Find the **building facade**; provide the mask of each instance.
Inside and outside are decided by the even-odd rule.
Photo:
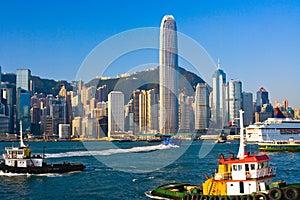
[[[161,134],[173,134],[177,133],[178,129],[178,98],[177,100],[178,92],[178,76],[177,72],[178,68],[177,42],[177,30],[176,23],[173,16],[167,15],[163,17],[160,28],[160,50],[159,56],[160,60],[159,67],[159,74],[160,96],[160,113],[159,128]]]
[[[122,92],[118,91],[113,91],[109,93],[108,98],[108,137],[110,137],[114,135],[115,134],[124,132],[124,95]]]

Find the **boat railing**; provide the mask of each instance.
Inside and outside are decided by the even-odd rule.
[[[218,173],[214,174],[214,179],[217,180],[232,180],[232,173],[230,172],[221,172],[223,173]]]
[[[257,171],[254,178],[264,177],[269,176],[275,176],[276,174],[276,168],[274,167],[268,167],[258,170]]]

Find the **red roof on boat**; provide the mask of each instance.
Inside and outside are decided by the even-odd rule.
[[[222,158],[222,156],[219,160],[219,163],[222,164],[226,164],[243,163],[247,163],[260,162],[269,161],[270,159],[266,154],[256,155],[250,155],[250,153],[249,152],[245,152],[245,157],[243,159],[235,158]]]

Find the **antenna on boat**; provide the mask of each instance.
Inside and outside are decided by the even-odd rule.
[[[240,110],[240,119],[239,117],[240,121],[240,142],[239,149],[237,157],[240,159],[244,159],[245,154],[244,156],[245,149],[244,144],[244,135],[243,116],[244,111],[241,108]]]
[[[23,135],[22,126],[22,122],[20,119],[20,147],[26,147],[26,146],[23,141]]]

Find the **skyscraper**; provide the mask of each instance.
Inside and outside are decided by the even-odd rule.
[[[113,91],[109,93],[108,98],[108,137],[118,132],[124,132],[124,95],[122,92],[118,91]]]
[[[225,124],[225,89],[224,89],[226,82],[226,75],[223,70],[220,69],[220,62],[218,59],[218,69],[214,72],[213,77],[213,81],[212,85],[213,89],[212,111],[212,120],[214,128],[223,128],[223,127]]]
[[[266,88],[261,87],[257,92],[256,107],[256,112],[260,112],[262,107],[263,107],[264,104],[269,104],[268,92],[264,89]]]
[[[29,91],[30,89],[30,83],[29,79],[31,75],[31,71],[28,69],[17,69],[16,76],[16,88],[20,88],[19,87],[25,90]]]
[[[244,111],[244,125],[247,126],[253,123],[254,114],[253,107],[253,97],[252,93],[248,92],[243,92],[243,100],[242,107]]]
[[[160,95],[160,116],[159,125],[160,133],[165,134],[173,134],[177,133],[178,127],[178,101],[177,97],[178,91],[178,77],[177,73],[178,67],[177,42],[177,30],[175,21],[173,16],[167,15],[163,17],[160,28],[160,60],[159,73]]]
[[[226,109],[227,107],[226,111],[227,115],[225,119],[227,119],[226,123],[235,121],[235,119],[239,117],[239,112],[242,107],[242,82],[237,80],[231,80],[227,83],[226,90]]]
[[[205,83],[202,84],[198,83],[196,87],[195,96],[195,129],[198,130],[203,130],[209,128],[209,104],[209,90],[207,84]]]
[[[17,125],[16,123],[17,131],[15,132],[19,132],[19,125],[20,121],[22,121],[23,131],[26,132],[30,133],[31,126],[30,111],[30,81],[31,71],[28,69],[17,69],[16,74],[16,84],[17,94],[16,98],[17,118]]]

